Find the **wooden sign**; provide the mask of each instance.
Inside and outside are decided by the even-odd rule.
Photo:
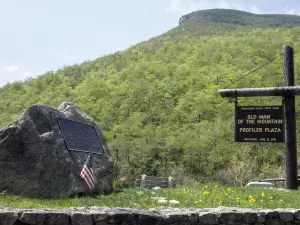
[[[237,105],[237,98],[240,97],[276,96],[281,96],[283,101],[283,106],[263,106],[261,110],[257,107],[250,108],[246,107],[236,107],[235,132],[235,137],[236,141],[245,142],[245,141],[272,142],[285,142],[285,185],[287,189],[298,190],[298,174],[297,151],[296,124],[295,96],[300,94],[300,86],[295,86],[294,65],[294,51],[292,47],[283,44],[281,52],[283,56],[283,75],[285,83],[283,87],[246,88],[230,89],[220,89],[219,92],[222,97],[226,97],[235,98],[235,102]],[[251,71],[248,75],[271,62],[270,59],[268,62]],[[244,74],[243,77],[239,77],[235,82],[236,82],[246,77]],[[262,123],[263,120],[268,121]]]
[[[235,125],[235,141],[238,142],[284,142],[284,123],[283,110],[282,106],[236,106]]]

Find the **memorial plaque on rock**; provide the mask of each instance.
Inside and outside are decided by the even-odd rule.
[[[0,130],[0,169],[1,173],[0,186],[0,193],[6,191],[11,194],[20,195],[33,198],[56,198],[59,196],[68,196],[104,194],[113,192],[114,169],[114,162],[101,129],[95,120],[91,117],[82,109],[71,102],[63,102],[58,108],[54,108],[48,105],[42,104],[35,104],[29,107],[21,114],[19,119],[11,122],[8,126]],[[91,152],[100,156],[93,158],[93,172],[95,179],[102,182],[95,182],[95,187],[91,189],[85,184],[84,180],[80,177],[80,173],[86,161],[86,152]]]
[[[98,135],[94,126],[87,124],[62,118],[58,118],[57,120],[62,134],[67,148],[69,150],[88,152],[102,154],[104,153],[104,151]]]

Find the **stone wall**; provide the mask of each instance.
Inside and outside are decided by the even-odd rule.
[[[257,209],[225,208],[225,207],[200,209],[196,208],[183,209],[173,208],[158,208],[154,210],[144,210],[117,208],[102,208],[96,207],[86,208],[52,209],[21,209],[0,207],[0,225],[87,225],[104,225],[108,224],[137,225],[154,225],[158,224],[163,225],[183,225],[196,224],[215,225],[219,224],[240,225],[247,225],[251,224],[256,225],[277,225],[300,224],[300,210],[294,209],[277,209],[273,210]]]

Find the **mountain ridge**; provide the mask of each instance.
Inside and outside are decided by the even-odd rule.
[[[187,24],[205,24],[224,23],[238,25],[246,26],[265,27],[296,27],[300,26],[300,16],[287,14],[257,14],[249,12],[239,10],[227,9],[221,9],[217,8],[215,9],[198,10],[181,16],[179,20],[179,26],[183,26]]]

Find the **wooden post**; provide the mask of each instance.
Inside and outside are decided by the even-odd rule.
[[[145,182],[147,175],[143,174],[141,178],[140,188],[145,188]]]
[[[168,179],[168,188],[173,188],[175,186],[174,179],[172,176],[169,176]]]
[[[237,134],[238,120],[236,119],[237,115],[238,108],[237,110],[238,102],[238,100],[236,94],[235,96],[235,100],[234,98],[235,106],[235,138],[234,136],[236,142],[237,140],[236,141],[237,138]]]
[[[285,87],[276,87],[256,88],[251,88],[231,89],[219,89],[218,91],[222,97],[232,98],[243,97],[248,97],[267,96],[276,96],[295,95],[300,95],[300,86],[289,86]]]
[[[296,133],[296,128],[295,105],[295,97],[292,93],[291,95],[284,95],[284,107],[285,129],[285,137],[286,159],[286,166],[285,175],[286,179],[285,181],[285,185],[287,189],[291,189],[298,190],[297,177],[297,156]],[[283,62],[283,66],[285,82],[285,86],[294,86],[294,63],[293,50],[291,47],[284,45],[282,48],[282,52],[284,57]]]

